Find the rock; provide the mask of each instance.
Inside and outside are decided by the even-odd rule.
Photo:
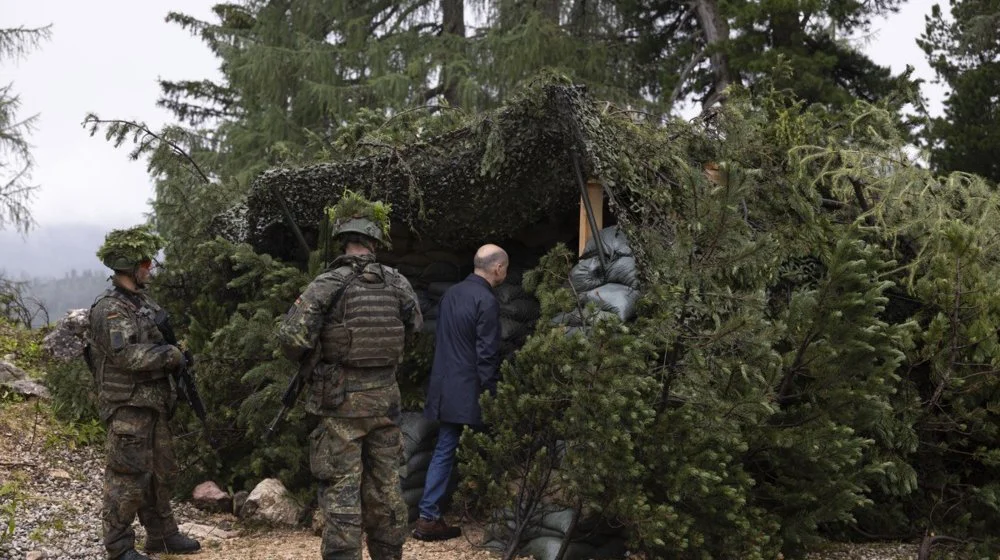
[[[30,551],[25,555],[25,560],[42,560],[46,558],[46,554],[41,551]]]
[[[204,544],[209,542],[235,538],[240,535],[238,531],[231,531],[215,526],[204,525],[195,523],[184,523],[177,526],[180,532],[190,537],[200,541]]]
[[[66,471],[62,469],[53,469],[48,472],[49,479],[63,479],[67,480],[71,478],[71,475]]]
[[[271,523],[292,526],[296,525],[302,513],[302,508],[294,499],[278,479],[271,478],[261,481],[251,492],[241,510],[240,517],[258,519]]]
[[[25,379],[28,375],[23,370],[12,363],[12,360],[4,359],[0,361],[0,384],[4,384],[10,382],[21,379]]]
[[[236,492],[233,496],[233,506],[232,513],[236,514],[240,514],[241,511],[248,498],[250,493],[244,490]]]
[[[192,499],[194,505],[200,509],[213,512],[228,512],[232,511],[232,498],[215,483],[211,481],[207,481],[200,484],[193,490]]]
[[[321,536],[325,525],[325,518],[321,509],[316,509],[313,513],[311,526],[314,536]]]
[[[82,358],[82,353],[85,343],[85,334],[89,326],[89,309],[76,309],[70,311],[58,321],[52,331],[43,338],[42,347],[52,358],[63,361],[70,361]]]
[[[27,379],[18,379],[13,381],[0,383],[0,386],[5,387],[18,394],[46,399],[50,396],[48,389],[42,385],[34,381]]]

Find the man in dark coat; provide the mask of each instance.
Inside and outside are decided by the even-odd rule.
[[[423,496],[419,505],[420,515],[412,536],[419,540],[442,540],[459,537],[461,528],[448,526],[442,518],[440,505],[444,499],[454,465],[455,455],[461,433],[465,425],[478,426],[484,424],[478,398],[485,392],[495,393],[500,359],[500,321],[499,304],[493,292],[494,288],[504,282],[507,274],[508,257],[505,251],[496,245],[485,245],[478,250],[474,259],[474,272],[461,282],[448,289],[441,300],[437,322],[435,353],[424,416],[440,422],[437,442],[427,473]]]

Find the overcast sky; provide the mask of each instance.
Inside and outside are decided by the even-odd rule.
[[[0,68],[0,82],[13,81],[23,101],[21,115],[40,114],[37,129],[30,138],[37,163],[32,182],[41,186],[32,206],[38,230],[69,223],[99,224],[109,229],[141,222],[153,192],[143,162],[130,162],[125,149],[116,149],[101,136],[90,137],[80,125],[88,111],[105,118],[141,119],[156,129],[170,117],[155,105],[159,92],[157,79],[197,79],[218,77],[218,63],[201,41],[176,25],[165,23],[164,16],[171,10],[211,19],[212,0],[33,0],[0,0],[0,27],[52,25],[52,39],[19,63],[4,62]],[[899,72],[908,64],[916,66],[918,76],[930,82],[934,77],[914,39],[924,30],[924,18],[935,1],[915,0],[904,5],[901,13],[882,23],[864,47],[875,60]],[[942,88],[928,84],[925,94],[930,97],[932,112],[940,111]]]

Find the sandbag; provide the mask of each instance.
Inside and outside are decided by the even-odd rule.
[[[438,431],[438,422],[425,418],[421,412],[403,412],[399,422],[402,438],[404,460],[408,463],[410,459],[419,452],[432,451],[435,445]]]
[[[507,272],[505,283],[518,286],[522,286],[523,277],[525,269],[520,268],[510,267]]]
[[[413,284],[420,285],[419,278],[425,267],[425,265],[416,265],[405,263],[399,263],[393,266],[395,268]]]
[[[635,258],[630,256],[623,256],[609,263],[606,271],[604,275],[608,283],[613,283],[622,284],[634,288],[638,288],[638,272]]]
[[[501,316],[500,322],[501,340],[511,340],[526,336],[529,331],[529,326],[523,322]]]
[[[633,252],[624,233],[616,226],[603,228],[599,234],[605,253],[606,260],[609,262],[624,256],[632,256]],[[597,257],[597,247],[593,236],[585,245],[582,258],[586,258]]]
[[[440,303],[433,303],[426,312],[422,312],[422,316],[425,321],[431,320],[435,320],[439,317],[440,311]]]
[[[433,452],[433,445],[431,445],[430,449],[419,451],[410,456],[407,461],[407,467],[409,472],[426,471],[430,462]]]
[[[424,488],[427,472],[426,468],[417,472],[410,471],[407,477],[403,478],[401,481],[401,486],[404,491],[418,488],[423,489]]]
[[[620,529],[613,528],[604,520],[597,516],[581,516],[577,521],[573,537],[583,542],[587,542],[596,546],[604,544],[608,539],[622,534]],[[571,507],[546,513],[540,521],[541,526],[558,534],[565,534],[572,524],[574,511]]]
[[[430,297],[426,291],[421,290],[416,292],[417,299],[422,315],[426,318],[429,311],[433,308],[435,304],[434,300]]]
[[[540,315],[540,305],[537,300],[530,298],[524,298],[511,301],[500,306],[500,315],[523,323],[532,323],[537,320]]]
[[[605,270],[601,269],[600,261],[595,257],[579,260],[571,269],[569,275],[569,282],[573,289],[579,294],[589,291],[608,282]]]
[[[522,299],[526,297],[531,297],[527,293],[521,286],[505,282],[494,289],[494,293],[498,301],[502,305],[518,299]]]
[[[400,256],[397,260],[400,266],[405,265],[420,267],[421,270],[429,265],[434,261],[425,255],[417,253],[410,253],[405,255]]]
[[[515,523],[513,519],[504,519],[488,524],[485,528],[485,538],[501,541],[508,539],[513,533],[515,527]],[[540,525],[527,526],[523,531],[522,536],[522,540],[530,540],[542,537],[550,537],[561,538],[564,534]]]
[[[463,259],[456,254],[440,250],[429,250],[424,253],[424,255],[433,261],[438,262],[444,262],[452,264],[458,267],[464,266],[467,263],[471,265],[472,259]]]
[[[613,317],[617,317],[617,313],[605,310],[599,309],[591,311],[584,309],[584,314],[581,318],[580,310],[576,310],[566,313],[559,313],[552,319],[552,323],[558,325],[564,325],[572,327],[584,327],[593,325],[602,320]]]
[[[421,487],[419,488],[413,488],[406,490],[402,491],[403,497],[403,501],[409,506],[418,506],[423,494],[423,488]]]
[[[538,537],[529,541],[519,550],[519,554],[530,556],[537,560],[554,560],[559,552],[562,542],[562,538],[558,537]],[[596,548],[585,543],[571,542],[566,552],[563,556],[563,560],[589,560],[595,558]]]
[[[450,287],[454,286],[457,282],[446,282],[432,282],[428,284],[427,289],[428,294],[435,300],[439,300]]]
[[[632,320],[636,314],[636,307],[640,294],[637,290],[625,285],[609,283],[580,295],[581,304],[586,305],[590,303],[596,304],[598,309],[615,313],[624,321]]]
[[[420,280],[427,283],[440,282],[456,282],[461,280],[461,272],[458,266],[452,263],[451,262],[434,262],[425,267],[420,276]]]

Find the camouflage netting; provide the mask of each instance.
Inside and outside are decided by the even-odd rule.
[[[596,104],[578,87],[551,84],[529,89],[502,109],[476,117],[464,127],[426,141],[385,148],[384,153],[340,163],[323,163],[300,168],[269,170],[256,179],[245,204],[238,205],[216,221],[218,231],[231,240],[249,242],[257,250],[285,258],[295,253],[295,238],[287,226],[274,190],[279,191],[308,241],[314,244],[323,208],[336,202],[347,188],[392,204],[394,223],[407,227],[426,243],[456,250],[472,249],[483,242],[510,239],[530,225],[553,220],[576,210],[580,194],[571,151],[577,138],[582,172],[586,177],[595,168],[586,131],[598,124]]]

